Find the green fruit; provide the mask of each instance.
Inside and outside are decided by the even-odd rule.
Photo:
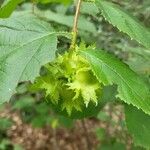
[[[66,110],[69,115],[71,115],[72,111],[78,111],[82,112],[83,107],[88,107],[88,104],[91,102],[95,104],[95,107],[98,103],[98,97],[100,96],[101,92],[101,85],[93,73],[88,62],[87,62],[85,58],[81,57],[78,53],[78,50],[76,50],[63,54],[65,55],[59,55],[54,62],[52,62],[46,65],[47,70],[48,70],[46,75],[38,78],[35,84],[37,84],[37,82],[40,89],[44,89],[46,93],[46,97],[51,100],[51,102],[55,105],[59,104],[62,111]],[[43,80],[46,78],[48,80]],[[79,49],[78,47],[75,49]]]

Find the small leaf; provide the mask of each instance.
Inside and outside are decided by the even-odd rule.
[[[6,18],[10,16],[13,11],[20,2],[22,2],[22,0],[7,0],[6,3],[4,3],[0,9],[0,18]]]
[[[96,4],[99,9],[101,10],[102,14],[105,18],[107,20],[114,26],[118,28],[121,31],[127,34],[132,38],[130,39],[134,39],[147,48],[150,48],[150,33],[149,29],[147,29],[142,25],[135,19],[130,15],[124,11],[119,7],[116,5],[112,3],[100,0],[96,0]]]
[[[126,123],[129,131],[133,137],[133,138],[135,145],[141,146],[146,148],[150,148],[150,116],[146,114],[140,110],[139,110],[134,107],[126,105],[125,107],[125,111]]]
[[[30,80],[32,81],[36,78],[35,77],[39,75],[39,71],[42,65],[43,65],[54,59],[56,50],[57,42],[56,34],[53,31],[51,27],[48,23],[41,21],[34,16],[33,15],[25,14],[21,14],[19,15],[15,15],[15,16],[8,19],[1,19],[0,22],[0,103],[2,103],[9,100],[12,94],[14,94],[16,86],[17,86],[18,82]]]
[[[97,50],[99,51],[88,49],[90,50],[84,50],[79,52],[89,61],[89,62],[91,65],[93,71],[97,77],[99,81],[103,83],[105,85],[110,85],[114,84],[118,85],[118,95],[117,95],[120,99],[129,104],[131,104],[137,107],[137,108],[141,108],[145,113],[150,114],[150,91],[148,85],[135,73],[125,64],[116,58],[112,55],[105,52],[101,50]]]

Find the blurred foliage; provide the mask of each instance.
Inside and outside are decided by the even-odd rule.
[[[64,1],[60,0],[37,0],[35,1],[39,2],[43,4],[52,3],[56,3],[69,4],[73,1],[71,0],[62,0]]]
[[[149,50],[141,46],[135,41],[130,39],[127,35],[123,34],[111,25],[99,14],[96,7],[87,2],[83,2],[81,9],[81,15],[79,23],[79,31],[78,42],[84,40],[88,46],[89,45],[94,42],[98,48],[105,49],[111,53],[113,53],[119,57],[122,60],[129,64],[129,66],[144,78],[150,82],[150,54]],[[36,93],[32,93],[28,90],[28,86],[31,83],[21,83],[16,90],[17,93],[12,99],[11,103],[13,111],[19,111],[24,122],[32,124],[33,127],[41,128],[46,126],[50,126],[53,128],[57,128],[63,126],[69,128],[73,127],[75,121],[62,116],[55,112],[51,108],[51,104],[43,100],[42,94]],[[54,29],[58,31],[64,30],[67,31],[71,31],[75,9],[74,5],[72,0],[36,0],[34,2],[35,12],[41,19],[46,20],[51,23]],[[122,1],[118,0],[108,0],[118,4],[126,10],[135,16],[146,26],[150,29],[150,0],[126,0]],[[125,143],[117,139],[121,137],[117,134],[116,137],[108,138],[106,131],[102,128],[97,128],[95,132],[97,136],[101,143],[97,150],[125,150]],[[11,145],[10,141],[3,139],[6,135],[6,130],[10,128],[13,123],[10,119],[4,118],[0,118],[0,139],[2,139],[0,143],[0,150],[7,150],[7,147]],[[126,127],[125,123],[126,122],[122,121],[117,124],[113,121],[109,115],[103,110],[97,114],[97,119],[104,122],[108,122],[112,126],[121,126],[123,131]],[[106,102],[111,101],[115,104],[117,100],[115,97],[116,87],[107,87],[111,89],[104,89],[106,93],[103,98],[102,105],[99,110],[105,106]],[[70,41],[64,37],[60,37],[58,45],[58,51],[62,52],[69,47]],[[18,6],[17,10],[32,11],[33,5],[30,0],[27,0]],[[133,146],[131,150],[142,150],[143,148]],[[20,150],[22,149],[16,146],[16,144],[14,150]],[[1,5],[3,1],[0,1]]]
[[[1,117],[0,120],[0,150],[13,150],[11,149],[16,150],[23,150],[23,149],[20,145],[16,144],[14,144],[8,139],[7,135],[7,131],[11,128],[14,123],[11,119],[3,117]]]
[[[5,139],[1,141],[0,144],[0,150],[23,150],[23,149],[20,145],[16,144],[12,144],[11,141],[10,141],[6,139]]]
[[[45,101],[35,101],[35,98],[34,98],[30,96],[22,96],[19,98],[15,100],[17,101],[13,101],[12,105],[12,109],[15,110],[19,110],[23,121],[27,123],[33,124],[31,125],[34,127],[36,127],[41,128],[45,126],[50,126],[54,127],[55,126],[57,127],[62,126],[70,128],[73,124],[73,120],[66,118],[62,116],[56,115],[52,112],[50,105]]]
[[[96,128],[96,133],[97,137],[100,141],[101,142],[103,143],[96,149],[99,150],[125,150],[126,148],[125,144],[118,141],[116,136],[116,138],[114,137],[108,137],[107,133],[106,132],[103,128],[98,128],[97,130]]]
[[[10,128],[13,124],[13,123],[10,119],[4,118],[0,118],[0,131],[5,131]]]

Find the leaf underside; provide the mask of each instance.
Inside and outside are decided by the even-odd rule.
[[[88,49],[90,50],[85,50],[80,52],[89,62],[90,63],[93,70],[93,71],[99,80],[101,82],[105,85],[110,85],[114,84],[118,85],[118,93],[117,97],[118,97],[125,102],[129,104],[131,104],[137,107],[138,108],[142,109],[145,113],[150,114],[150,91],[148,85],[135,73],[125,64],[123,63],[112,55],[105,52],[101,50],[97,50],[99,51]]]
[[[2,103],[9,100],[12,94],[14,94],[16,86],[17,86],[18,82],[30,80],[33,81],[35,77],[39,75],[39,71],[41,67],[41,66],[54,59],[55,57],[56,48],[57,44],[57,40],[56,35],[49,24],[42,21],[41,21],[34,16],[29,14],[20,14],[22,15],[17,15],[8,19],[1,19],[0,22],[0,103]]]

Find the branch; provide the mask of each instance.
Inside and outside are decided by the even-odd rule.
[[[74,19],[73,30],[72,29],[73,34],[72,41],[70,49],[74,49],[76,44],[77,36],[78,28],[77,30],[79,16],[80,12],[80,9],[82,0],[78,0],[77,6],[76,7],[76,11]]]

